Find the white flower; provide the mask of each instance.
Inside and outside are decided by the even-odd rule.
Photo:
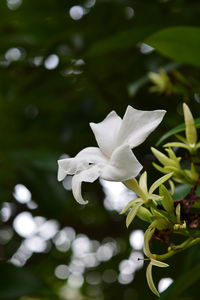
[[[72,179],[72,191],[75,199],[81,204],[86,204],[87,202],[82,198],[81,191],[81,186],[82,182],[93,182],[99,177],[105,180],[121,182],[136,177],[142,168],[142,166],[136,158],[131,149],[142,143],[146,138],[159,124],[161,122],[166,111],[162,110],[148,111],[137,110],[130,106],[128,106],[122,120],[113,110],[102,122],[97,124],[93,123],[89,123],[94,134],[99,147],[89,147],[82,150],[73,158],[62,159],[58,161],[58,180],[62,181],[66,175],[74,175]]]

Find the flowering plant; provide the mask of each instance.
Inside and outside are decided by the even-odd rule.
[[[200,199],[196,193],[197,189],[200,184],[198,149],[200,148],[200,142],[198,142],[197,132],[194,119],[187,105],[184,102],[183,107],[185,125],[171,131],[176,133],[185,130],[185,137],[178,134],[174,136],[180,141],[170,142],[163,146],[166,152],[166,155],[152,147],[151,149],[155,157],[161,164],[153,163],[154,167],[164,175],[157,179],[148,189],[147,180],[147,172],[145,171],[141,174],[138,180],[136,178],[142,169],[142,166],[131,150],[142,143],[147,137],[161,122],[165,114],[164,110],[147,111],[137,110],[129,105],[122,120],[113,110],[101,123],[89,123],[94,134],[99,147],[89,147],[82,150],[73,158],[66,158],[58,161],[58,180],[61,181],[68,175],[73,175],[72,182],[72,191],[75,199],[81,204],[85,204],[88,202],[82,198],[81,187],[82,182],[93,182],[98,178],[110,181],[121,181],[130,189],[136,193],[138,197],[130,201],[120,214],[127,213],[126,222],[127,227],[130,225],[136,216],[148,224],[144,237],[144,253],[149,261],[146,273],[148,285],[154,294],[159,295],[152,278],[152,266],[163,267],[169,267],[164,261],[175,254],[194,245],[200,241],[199,227],[200,223],[200,219],[198,211]],[[160,240],[167,244],[167,252],[163,254],[156,254],[151,252],[150,245],[153,238]],[[182,199],[174,200],[173,196],[176,190],[181,185],[189,186],[191,191]],[[171,245],[169,237],[172,233],[180,234],[187,239],[179,245]],[[176,157],[180,147],[185,149],[187,155],[183,154],[182,157]],[[186,169],[183,163],[184,159],[188,161]],[[166,182],[169,186],[165,186]]]

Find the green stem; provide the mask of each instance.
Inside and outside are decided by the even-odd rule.
[[[123,182],[126,187],[131,190],[135,192],[138,196],[144,200],[145,199],[147,199],[147,196],[140,187],[136,179],[134,178]]]
[[[191,237],[189,238],[185,241],[179,245],[170,247],[170,248],[167,253],[159,255],[156,255],[156,259],[162,261],[167,259],[179,252],[180,252],[186,249],[191,247],[196,244],[200,242],[200,238],[195,238]]]

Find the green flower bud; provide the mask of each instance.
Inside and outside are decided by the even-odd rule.
[[[189,108],[186,103],[183,103],[183,109],[185,122],[186,130],[185,128],[186,139],[188,143],[191,147],[194,147],[197,141],[197,132],[194,121],[192,114]]]

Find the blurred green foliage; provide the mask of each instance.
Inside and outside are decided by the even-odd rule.
[[[0,0],[0,139],[1,143],[0,152],[0,190],[1,208],[0,251],[0,299],[5,300],[87,299],[108,300],[119,297],[124,300],[145,299],[156,299],[149,290],[145,281],[145,267],[135,273],[135,279],[128,284],[122,284],[115,280],[102,281],[102,276],[107,269],[118,275],[120,262],[127,259],[131,252],[129,236],[133,229],[142,228],[142,223],[138,220],[127,230],[125,226],[125,217],[119,216],[117,210],[107,210],[102,203],[105,196],[99,183],[85,184],[83,188],[91,202],[85,207],[76,204],[70,191],[65,190],[61,183],[57,183],[57,159],[63,154],[73,156],[85,147],[95,145],[95,141],[88,125],[89,121],[100,122],[113,108],[122,116],[128,104],[142,110],[164,109],[168,112],[162,124],[135,153],[139,160],[150,173],[152,182],[157,176],[157,172],[151,167],[152,157],[149,147],[155,144],[162,134],[182,122],[181,104],[183,100],[188,103],[195,118],[199,117],[200,105],[200,74],[199,65],[200,41],[199,37],[200,25],[200,5],[198,0],[149,1],[107,0],[64,1],[48,0],[41,1],[21,0]],[[69,265],[73,258],[73,247],[61,252],[51,238],[46,239],[47,249],[31,253],[24,263],[15,255],[26,239],[13,229],[13,221],[23,212],[30,212],[35,217],[41,216],[47,220],[56,220],[60,229],[72,227],[77,234],[84,234],[90,239],[105,243],[114,240],[118,249],[115,255],[110,259],[90,268],[86,268],[83,277],[87,279],[90,273],[93,278],[101,278],[101,280],[84,280],[80,288],[69,288],[66,279],[58,279],[54,272],[58,265]],[[193,265],[189,251],[169,260],[171,269],[155,271],[155,282],[164,277],[170,277],[175,280],[172,286],[162,295],[161,299],[183,299],[183,294],[189,299],[198,299],[199,292],[198,279],[200,258],[199,253],[199,246],[195,246],[196,251],[192,252]],[[164,69],[169,80],[160,93],[153,93],[148,90],[154,85],[149,78],[149,72],[159,73]],[[32,207],[17,201],[13,195],[16,184],[23,184],[30,190],[34,203]],[[70,10],[75,5],[79,5],[78,20],[73,19]],[[157,254],[165,246],[156,242]],[[145,43],[155,48],[151,49]],[[182,288],[185,282],[189,284]],[[169,90],[169,83],[173,88]]]

